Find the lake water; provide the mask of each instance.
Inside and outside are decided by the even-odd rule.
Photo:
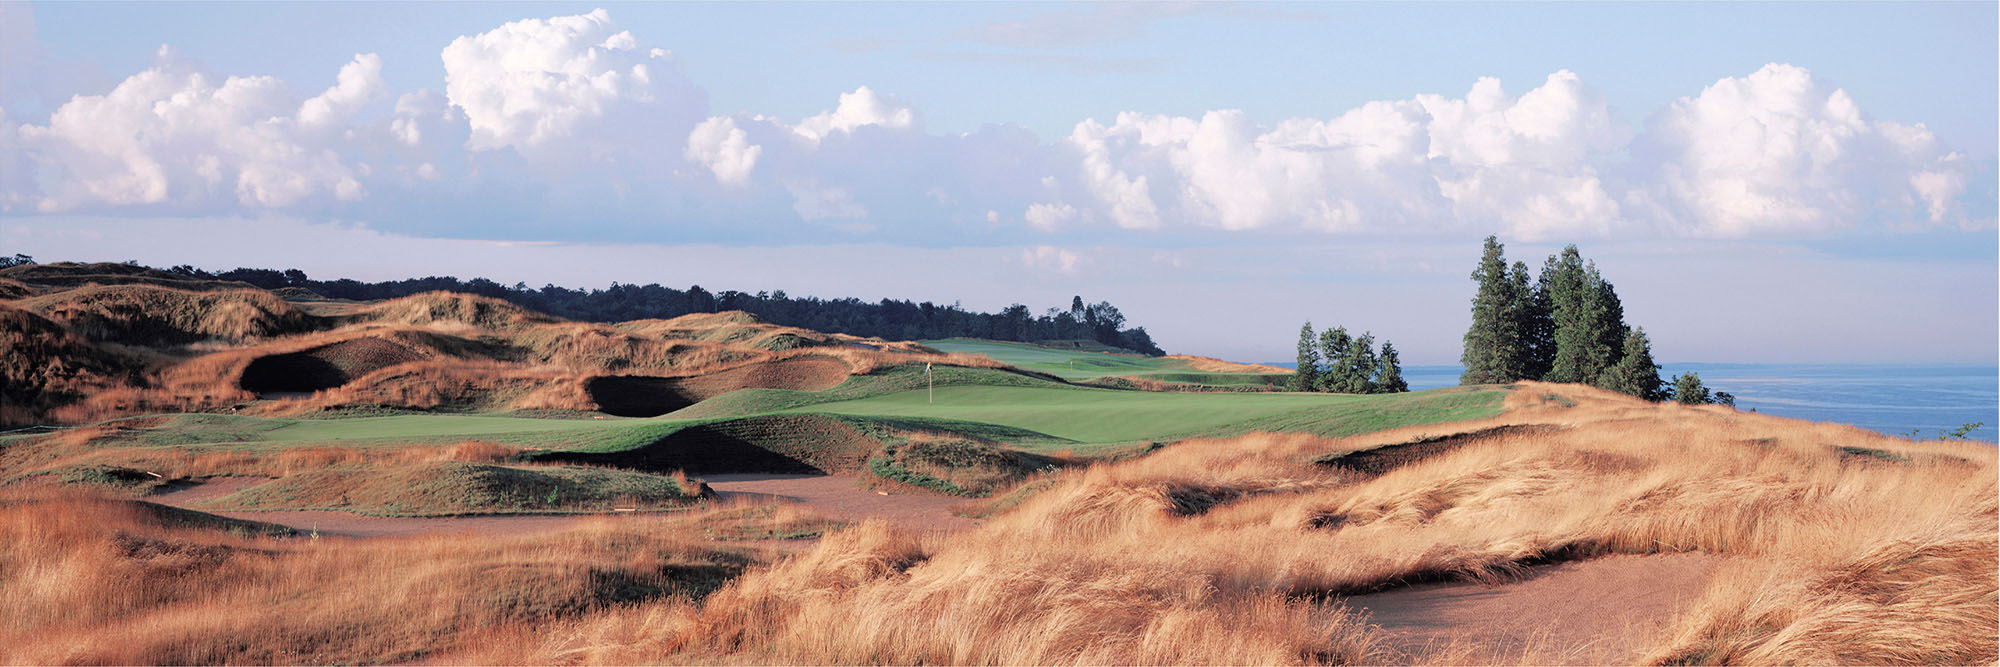
[[[1902,437],[1915,428],[1924,439],[1975,421],[1985,423],[1969,437],[1993,443],[2000,434],[2000,367],[1976,365],[1809,365],[1664,363],[1661,374],[1665,380],[1683,372],[1696,372],[1709,390],[1733,393],[1739,409],[1801,419],[1847,423]],[[1463,367],[1453,366],[1408,366],[1402,370],[1413,391],[1457,385]]]

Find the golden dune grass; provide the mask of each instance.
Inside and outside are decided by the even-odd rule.
[[[1214,358],[1192,355],[1177,354],[1167,355],[1163,358],[1185,361],[1195,370],[1205,372],[1230,373],[1292,373],[1292,369],[1263,364],[1250,364],[1226,361]]]
[[[447,651],[480,648],[492,636],[517,636],[569,618],[616,613],[642,602],[680,609],[752,563],[750,552],[702,541],[703,534],[749,528],[778,532],[810,520],[794,509],[727,505],[677,514],[603,519],[563,533],[521,538],[458,536],[371,540],[243,537],[204,528],[177,526],[141,504],[78,494],[26,497],[0,494],[0,608],[0,664],[158,664],[219,663],[305,664],[423,660]]]
[[[544,639],[535,661],[622,662],[641,660],[809,663],[1244,664],[1380,661],[1367,630],[1323,598],[1433,577],[1504,581],[1534,562],[1614,552],[1702,551],[1731,557],[1699,602],[1640,660],[1709,663],[1991,663],[1995,657],[1995,455],[1979,443],[1907,443],[1856,429],[1696,407],[1645,404],[1588,388],[1527,384],[1515,394],[1516,412],[1485,422],[1414,428],[1339,441],[1268,435],[1177,444],[1151,456],[1078,473],[977,530],[945,538],[901,535],[878,524],[830,538],[811,554],[747,575],[699,608],[637,612],[581,621]],[[1502,436],[1371,478],[1310,464],[1314,456],[1422,435],[1522,422],[1558,424],[1563,430]],[[1835,445],[1877,449],[1906,461],[1845,456]]]

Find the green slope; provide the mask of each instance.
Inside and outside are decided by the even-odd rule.
[[[1479,418],[1498,414],[1504,391],[1445,389],[1407,394],[1363,396],[1285,393],[1159,393],[1077,388],[957,386],[936,389],[934,403],[925,391],[912,391],[791,408],[785,411],[892,417],[955,420],[999,425],[1028,430],[1083,443],[1113,443],[1204,436],[1224,436],[1259,430],[1302,432],[1339,436],[1405,425]]]

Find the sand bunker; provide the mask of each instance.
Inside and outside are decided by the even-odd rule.
[[[1534,568],[1521,582],[1497,585],[1458,583],[1420,585],[1342,600],[1349,607],[1369,614],[1369,623],[1380,626],[1398,662],[1408,663],[1429,652],[1454,663],[1561,664],[1630,664],[1653,633],[1663,632],[1677,610],[1695,604],[1723,557],[1694,553],[1651,555],[1617,555]]]

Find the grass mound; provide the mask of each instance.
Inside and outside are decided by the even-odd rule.
[[[701,497],[706,488],[689,479],[625,471],[555,466],[516,467],[455,461],[444,461],[397,467],[346,467],[302,472],[207,501],[201,506],[212,509],[251,510],[305,509],[338,510],[377,515],[418,516],[533,512],[608,511],[617,507],[660,508],[683,506]]]
[[[534,325],[561,322],[558,318],[527,309],[499,299],[455,292],[428,292],[381,302],[362,310],[356,317],[368,321],[416,326],[457,325],[502,330],[518,329]]]
[[[161,476],[126,467],[100,464],[74,464],[45,469],[0,482],[0,485],[47,483],[86,487],[128,495],[140,495],[162,486],[165,481]]]
[[[1052,471],[1065,463],[1052,457],[999,447],[993,444],[948,436],[923,435],[903,443],[887,445],[868,462],[870,472],[882,478],[956,495],[972,497],[985,497],[1000,489],[1015,486],[1037,472]]]
[[[719,313],[696,313],[663,320],[642,320],[619,324],[620,328],[651,337],[736,346],[769,351],[779,351],[798,348],[841,344],[840,337],[809,330],[770,324],[750,313],[741,311],[726,311]]]
[[[244,369],[238,384],[245,390],[255,392],[309,392],[338,387],[366,374],[396,365],[423,360],[431,356],[413,347],[388,340],[370,337],[347,340],[316,347],[302,351],[255,358]]]
[[[0,425],[37,423],[48,410],[74,402],[92,393],[139,383],[144,360],[106,349],[72,334],[57,323],[9,304],[0,303]]]
[[[772,361],[748,364],[721,371],[688,377],[680,381],[688,395],[703,399],[721,395],[743,389],[778,389],[800,391],[820,391],[838,386],[850,376],[850,367],[839,359],[816,356],[801,356]]]
[[[1512,437],[1554,433],[1560,428],[1548,425],[1534,424],[1530,425],[1506,425],[1447,435],[1417,437],[1406,443],[1393,444],[1315,459],[1315,463],[1372,477],[1380,475],[1394,469],[1436,457],[1462,447]]]
[[[255,289],[250,285],[243,282],[196,279],[162,270],[118,263],[89,263],[58,262],[54,263],[20,265],[0,269],[0,278],[48,288],[66,288],[90,285],[150,285],[197,291]]]
[[[809,415],[770,415],[687,424],[644,444],[615,451],[553,451],[536,455],[537,460],[580,463],[646,471],[684,470],[691,474],[712,473],[832,473],[858,470],[881,443],[845,418]]]
[[[16,299],[30,296],[35,292],[27,286],[17,281],[5,279],[0,279],[0,299]]]
[[[317,319],[298,311],[279,297],[260,290],[193,291],[149,285],[98,286],[94,285],[21,300],[18,305],[38,312],[88,339],[144,346],[182,345],[207,340],[239,342],[305,332],[321,326]]]

